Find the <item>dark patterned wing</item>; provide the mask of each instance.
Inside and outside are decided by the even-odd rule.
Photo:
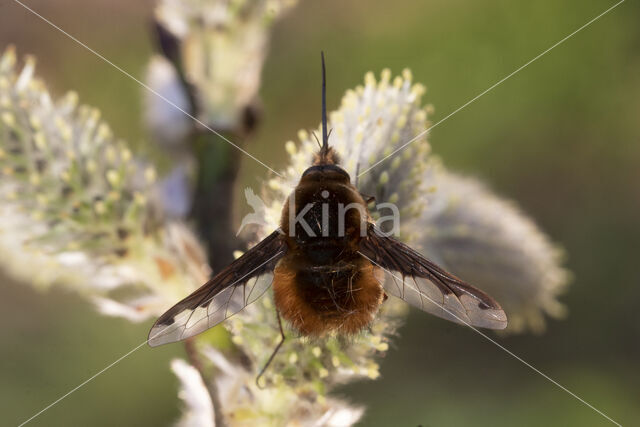
[[[266,292],[273,280],[273,270],[286,251],[286,244],[282,238],[278,229],[216,275],[204,285],[168,310],[155,322],[149,333],[148,342],[151,347],[182,340],[200,333],[216,325],[255,301]]]
[[[382,236],[371,226],[366,237],[360,242],[360,253],[376,266],[384,270],[386,274],[382,282],[385,291],[422,310],[448,320],[470,326],[494,329],[504,329],[507,325],[507,317],[501,307],[493,298],[444,270],[408,246],[390,237]]]

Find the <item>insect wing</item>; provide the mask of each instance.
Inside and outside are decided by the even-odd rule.
[[[197,290],[175,305],[157,319],[149,333],[148,342],[152,347],[185,339],[200,333],[216,325],[244,308],[255,301],[267,291],[273,280],[273,270],[286,251],[286,246],[278,229],[228,266]]]
[[[507,325],[507,317],[498,303],[490,296],[449,273],[406,245],[390,237],[381,235],[371,226],[367,236],[360,242],[360,253],[376,266],[385,271],[384,277],[381,281],[385,291],[426,312],[451,321],[469,326],[493,329],[504,329]]]

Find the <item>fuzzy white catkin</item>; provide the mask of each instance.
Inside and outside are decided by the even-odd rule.
[[[458,176],[443,167],[440,160],[430,154],[430,147],[423,133],[429,127],[428,117],[431,106],[422,107],[421,98],[425,91],[424,86],[412,83],[411,71],[406,70],[392,80],[390,70],[384,70],[378,81],[372,73],[366,73],[363,85],[346,93],[338,110],[329,114],[331,133],[330,142],[343,159],[342,165],[353,178],[360,172],[358,187],[362,194],[376,197],[376,203],[391,202],[398,207],[400,214],[400,238],[422,250],[423,254],[440,263],[454,273],[493,296],[503,305],[509,319],[508,332],[520,332],[525,330],[542,331],[545,325],[544,314],[556,317],[563,316],[564,308],[557,298],[566,288],[570,275],[562,265],[562,253],[536,225],[511,202],[501,199],[475,179]],[[310,163],[313,154],[317,149],[317,141],[306,131],[299,131],[299,145],[291,141],[285,144],[290,157],[290,166],[284,170],[284,178],[276,177],[270,180],[264,193],[268,202],[267,215],[271,229],[276,228],[282,203]],[[416,136],[421,136],[391,157],[385,158]],[[369,170],[371,166],[384,159],[381,163]]]
[[[0,58],[0,262],[0,266],[17,277],[42,288],[60,283],[90,298],[103,313],[139,322],[158,315],[180,297],[206,280],[209,272],[202,249],[187,227],[180,223],[163,222],[154,203],[155,169],[135,159],[125,143],[115,137],[96,109],[78,104],[78,96],[72,93],[53,101],[42,81],[34,77],[35,60],[28,58],[22,69],[18,69],[14,50],[10,47]]]
[[[512,331],[539,330],[543,313],[559,315],[557,296],[568,279],[557,250],[529,219],[510,203],[499,198],[473,179],[459,177],[445,170],[439,160],[430,155],[430,147],[423,136],[396,155],[359,177],[358,186],[364,194],[376,196],[378,203],[391,201],[399,207],[401,214],[401,237],[473,283],[495,295],[502,302],[514,324]],[[363,85],[347,92],[338,109],[330,114],[331,144],[343,158],[343,165],[353,178],[358,170],[365,170],[426,130],[431,106],[423,107],[420,100],[426,88],[411,81],[412,77],[408,69],[392,80],[390,71],[384,69],[378,82],[372,73],[367,74]],[[362,376],[374,379],[380,375],[375,356],[387,351],[389,338],[406,313],[406,305],[393,297],[385,302],[370,331],[343,347],[338,340],[330,339],[319,344],[300,339],[288,339],[265,377],[272,385],[287,384],[302,397],[315,390],[320,402],[334,386]],[[260,229],[263,235],[277,227],[282,204],[309,164],[318,145],[308,131],[299,131],[299,145],[290,140],[284,145],[291,161],[280,177],[270,179],[263,190],[264,206],[257,210],[265,216]],[[273,348],[278,339],[272,300],[269,296],[229,320],[234,341],[243,346],[245,353],[256,366],[263,366],[268,355],[264,348]],[[248,377],[243,389],[262,394],[251,383]],[[469,259],[484,262],[485,267],[472,269]],[[239,384],[233,387],[220,385],[220,390],[239,390]],[[493,277],[483,276],[483,268],[489,269]],[[257,417],[268,407],[252,414]],[[234,404],[224,410],[234,411]],[[504,249],[513,253],[505,257]],[[475,230],[465,234],[460,230]],[[544,269],[548,274],[537,274]]]
[[[171,368],[180,381],[181,389],[178,396],[184,401],[185,409],[181,418],[176,424],[177,427],[215,427],[215,421],[214,408],[212,403],[205,383],[197,369],[180,359],[174,359],[171,363]]]
[[[442,170],[433,176],[433,184],[439,189],[429,196],[427,208],[411,225],[415,232],[413,241],[430,257],[455,274],[464,278],[487,292],[498,300],[509,316],[508,332],[521,332],[528,329],[538,333],[545,329],[544,314],[560,318],[565,312],[565,308],[556,298],[565,290],[570,278],[569,272],[562,266],[563,252],[551,243],[548,237],[512,202],[500,198],[493,194],[482,184],[474,179],[460,176]]]
[[[237,0],[229,1],[215,0],[211,1],[193,0],[161,0],[155,12],[157,22],[178,39],[180,44],[180,61],[186,79],[192,87],[196,98],[198,119],[216,129],[235,129],[244,114],[244,109],[254,101],[259,90],[262,67],[268,50],[269,36],[268,30],[276,20],[297,3],[297,0]]]
[[[135,158],[124,143],[116,138],[95,109],[79,105],[77,95],[71,94],[57,101],[52,99],[41,80],[34,77],[34,59],[19,69],[14,50],[9,48],[0,59],[0,267],[26,283],[45,288],[59,283],[95,302],[101,312],[139,322],[156,316],[207,280],[209,272],[201,245],[184,224],[165,221],[153,199],[157,177],[154,169]],[[375,335],[360,345],[344,348],[332,340],[322,352],[300,340],[290,340],[284,361],[289,364],[293,353],[300,355],[288,367],[267,379],[272,386],[263,391],[255,386],[257,371],[265,363],[265,348],[270,348],[278,337],[271,300],[266,298],[227,324],[233,343],[256,361],[249,369],[237,359],[228,362],[239,373],[220,385],[220,395],[226,404],[218,409],[229,420],[242,413],[246,422],[237,421],[232,425],[281,424],[286,422],[307,424],[348,425],[357,421],[364,411],[341,400],[329,397],[327,384],[359,378],[376,378],[379,370],[372,357],[387,349],[383,328],[374,327]],[[182,423],[209,416],[210,397],[191,368],[180,361],[172,364],[183,385],[180,395],[185,401]],[[205,350],[209,346],[207,338],[199,337]],[[251,393],[251,399],[245,399],[239,390]],[[281,358],[274,363],[282,367]],[[341,360],[337,367],[332,360]]]

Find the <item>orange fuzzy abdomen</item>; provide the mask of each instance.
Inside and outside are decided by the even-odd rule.
[[[294,260],[285,258],[276,268],[273,287],[275,303],[282,317],[303,335],[318,337],[334,332],[347,335],[356,334],[371,323],[383,299],[382,288],[374,276],[374,267],[364,260],[355,258],[335,266],[323,266],[324,271],[318,271],[318,268],[309,266],[300,268]]]

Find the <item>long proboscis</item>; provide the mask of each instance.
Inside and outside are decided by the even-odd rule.
[[[324,52],[321,52],[322,72],[322,146],[321,151],[325,156],[327,153],[329,148],[328,143],[327,123],[326,104],[326,74]]]

